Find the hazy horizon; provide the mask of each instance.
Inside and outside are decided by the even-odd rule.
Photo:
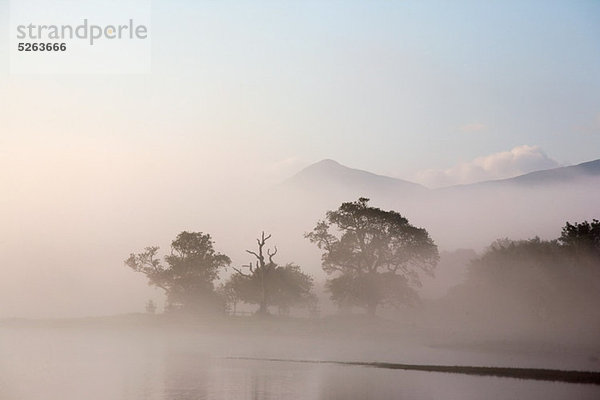
[[[13,400],[379,399],[600,399],[600,0],[251,0],[0,0],[0,399]]]
[[[434,187],[504,178],[542,169],[575,164],[600,158],[600,58],[596,38],[600,36],[600,4],[594,1],[552,2],[386,2],[207,3],[152,1],[152,68],[149,74],[65,74],[33,75],[9,73],[9,36],[0,34],[0,182],[4,190],[0,202],[0,252],[6,277],[0,284],[0,317],[25,316],[98,315],[141,310],[145,301],[157,292],[121,263],[131,253],[156,244],[165,250],[176,234],[184,230],[212,233],[217,248],[231,256],[234,263],[247,263],[245,251],[262,230],[271,231],[281,245],[281,261],[296,261],[314,275],[322,274],[318,251],[301,236],[328,210],[369,193],[335,193],[321,204],[297,197],[287,200],[301,211],[290,216],[285,201],[270,211],[264,204],[265,192],[307,166],[327,157],[347,166]],[[410,221],[429,230],[441,249],[472,248],[479,251],[498,237],[556,237],[564,221],[596,218],[592,196],[566,195],[574,208],[567,212],[554,203],[522,218],[533,222],[525,227],[501,202],[502,217],[496,220],[484,212],[496,205],[450,203],[457,217],[472,208],[466,221],[486,227],[469,236],[438,201],[420,207],[412,201],[374,196],[373,204],[405,214]],[[0,28],[9,31],[10,1],[0,0]]]

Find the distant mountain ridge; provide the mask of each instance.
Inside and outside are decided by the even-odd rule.
[[[373,190],[383,190],[387,192],[421,192],[438,189],[430,189],[422,185],[409,181],[377,174],[362,170],[348,167],[330,159],[325,159],[305,168],[284,182],[283,185],[298,186],[319,186],[326,185],[343,186],[359,192],[366,189]],[[583,177],[589,177],[600,176],[600,159],[575,165],[536,171],[510,178],[485,181],[468,184],[447,186],[439,189],[448,189],[465,187],[486,186],[498,184],[538,185],[542,184],[563,183]]]
[[[497,185],[500,186],[510,185],[527,186],[539,186],[557,184],[563,184],[578,181],[578,180],[593,177],[600,177],[600,159],[571,166],[560,167],[544,170],[539,170],[509,178],[485,181],[468,184],[448,186],[441,189],[472,188]]]
[[[306,167],[259,198],[256,204],[251,205],[249,214],[256,222],[257,226],[277,227],[271,228],[290,251],[298,251],[293,258],[310,264],[316,261],[303,257],[302,251],[310,251],[310,246],[299,232],[309,232],[318,220],[322,219],[327,211],[336,209],[343,202],[354,201],[361,197],[369,198],[373,206],[398,211],[416,226],[425,228],[441,249],[451,250],[459,248],[483,249],[498,238],[526,239],[538,236],[544,238],[556,238],[566,221],[576,222],[600,217],[600,159],[575,165],[533,172],[507,179],[431,189],[415,183],[344,166],[334,160],[324,160]]]
[[[281,184],[281,189],[291,188],[302,191],[319,192],[319,193],[335,191],[352,195],[359,193],[369,194],[374,193],[384,196],[399,196],[425,192],[429,190],[422,185],[404,180],[376,174],[366,171],[347,167],[331,159],[325,159],[305,168]]]

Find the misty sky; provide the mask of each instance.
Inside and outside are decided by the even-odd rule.
[[[309,164],[328,157],[352,167],[438,186],[511,176],[537,169],[582,162],[600,158],[600,2],[596,1],[225,1],[152,1],[152,73],[144,75],[10,75],[8,55],[8,0],[0,0],[0,75],[0,252],[5,268],[17,273],[0,285],[0,301],[11,310],[30,310],[20,292],[30,290],[52,299],[56,307],[73,307],[71,297],[61,295],[61,289],[85,279],[98,283],[97,293],[113,290],[113,298],[89,300],[87,310],[116,310],[128,293],[114,278],[123,271],[122,261],[130,252],[154,244],[166,245],[182,229],[214,232],[220,248],[242,263],[245,247],[236,240],[254,241],[219,224],[219,212],[198,211],[217,201],[227,214],[227,202],[244,197],[231,193],[252,193],[277,183]],[[90,286],[82,286],[79,294],[92,296]]]
[[[554,1],[440,2],[424,1],[334,2],[251,2],[153,1],[153,74],[142,76],[9,76],[5,34],[0,37],[0,105],[2,169],[11,168],[11,178],[49,168],[94,168],[93,164],[106,160],[129,173],[139,164],[159,162],[167,173],[215,165],[222,176],[239,176],[238,165],[244,165],[244,179],[257,175],[274,182],[321,158],[332,158],[347,165],[408,179],[418,179],[426,169],[445,170],[475,159],[527,145],[539,146],[542,162],[518,170],[581,162],[597,158],[600,139],[600,4],[596,1]],[[8,1],[0,1],[1,28],[7,29]]]

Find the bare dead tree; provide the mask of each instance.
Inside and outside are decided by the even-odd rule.
[[[260,314],[268,314],[268,307],[267,300],[268,296],[265,282],[266,278],[278,265],[273,261],[273,257],[277,254],[277,248],[275,245],[273,251],[267,248],[265,253],[265,246],[267,241],[271,238],[271,234],[265,236],[265,232],[263,231],[260,238],[257,241],[258,250],[256,251],[246,250],[246,252],[252,255],[256,258],[256,262],[254,264],[251,262],[247,265],[242,266],[242,268],[249,268],[250,274],[245,273],[240,269],[234,267],[234,270],[244,276],[249,278],[255,274],[259,277],[260,281],[261,295],[261,299],[258,312]]]

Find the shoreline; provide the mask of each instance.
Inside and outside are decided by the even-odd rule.
[[[340,361],[320,360],[308,360],[238,357],[225,357],[229,360],[239,360],[277,362],[302,363],[325,364],[371,367],[385,369],[403,370],[429,372],[462,374],[466,375],[487,376],[506,378],[559,382],[581,384],[587,384],[600,385],[600,372],[592,371],[531,368],[491,367],[473,366],[441,365],[423,365],[377,362]]]

